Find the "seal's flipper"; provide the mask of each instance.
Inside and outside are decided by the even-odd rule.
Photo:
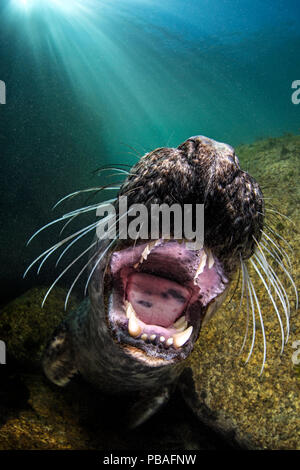
[[[43,366],[45,374],[51,381],[60,386],[65,386],[77,372],[75,365],[75,358],[70,333],[67,323],[63,322],[55,331],[52,338],[46,347],[43,358]]]
[[[155,414],[161,407],[167,403],[170,397],[170,387],[165,387],[161,389],[155,394],[142,395],[140,400],[129,410],[129,416],[128,420],[129,424],[128,426],[130,429],[134,429],[143,423]]]

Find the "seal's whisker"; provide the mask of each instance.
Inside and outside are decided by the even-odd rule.
[[[79,236],[74,241],[74,242],[89,232],[94,228],[101,222],[98,221],[84,227],[78,231],[60,241],[53,245],[48,249],[46,250],[33,261],[26,270],[23,276],[24,279],[28,272],[34,264],[40,260],[44,255],[45,257],[44,259],[41,263],[37,271],[38,275],[41,269],[41,268],[50,255],[70,240],[80,234],[83,234]],[[59,258],[56,264],[57,267],[57,265],[60,258]],[[65,253],[63,252],[60,257]]]
[[[135,153],[131,153],[136,157],[142,157],[142,154],[138,151],[134,147],[127,144],[123,142],[120,142],[120,143],[133,151]],[[143,149],[144,153],[146,153],[146,151],[147,150]],[[129,166],[128,164],[127,166]]]
[[[263,236],[263,241],[264,242],[260,241],[261,246],[264,246],[263,242],[267,244],[270,249],[278,259],[283,260],[285,260],[291,270],[292,266],[291,261],[287,252],[276,244],[268,235],[264,233]],[[271,243],[272,245],[269,244]]]
[[[105,186],[95,187],[85,189],[76,191],[65,196],[58,201],[52,208],[53,211],[59,205],[63,202],[68,199],[74,198],[74,197],[83,193],[90,192],[98,192],[104,190],[116,190],[120,189],[120,185],[116,185],[111,187],[111,185],[110,185],[106,187]]]
[[[101,254],[101,255],[93,267],[88,277],[84,290],[84,295],[86,295],[89,283],[92,276],[98,265],[102,259],[103,257],[109,249],[119,239],[116,236],[111,242]]]
[[[72,218],[70,218],[62,228],[60,232],[60,236],[63,232],[67,227],[74,219],[80,215],[80,212],[79,214],[75,214]],[[100,189],[98,191],[94,192],[93,197],[95,197],[103,188],[106,189],[110,189],[105,187],[100,187]],[[115,190],[120,189],[120,186],[113,188],[109,188]],[[86,203],[91,198],[90,197],[86,199]],[[105,201],[104,201],[102,202],[107,202]]]
[[[246,329],[243,341],[239,354],[241,354],[245,346],[248,335],[249,323],[249,302],[248,289],[246,289],[246,296],[247,314]],[[244,269],[245,271],[244,261],[243,263],[241,259],[242,274],[243,278],[243,283],[245,286],[245,276]]]
[[[102,202],[100,203],[95,203],[91,205],[83,207],[67,213],[65,215],[64,213],[63,219],[65,219],[73,216],[74,215],[86,213],[98,208],[99,207],[104,207],[107,205],[111,206],[110,205],[111,203],[117,200],[117,198],[113,198]]]
[[[289,301],[288,296],[285,289],[280,280],[271,266],[270,265],[270,269],[272,272],[272,281],[271,281],[275,291],[279,298],[285,313],[286,321],[286,338],[285,342],[287,342],[289,335],[289,325],[290,309],[290,305]],[[276,314],[279,320],[281,329],[283,336],[282,340],[284,344],[284,339],[283,328],[281,320],[280,315]],[[260,264],[260,261],[258,257],[257,260]],[[282,353],[283,351],[283,346],[281,352]]]
[[[289,244],[285,238],[281,236],[278,232],[273,229],[275,228],[269,227],[271,226],[266,223],[265,222],[265,227],[278,238],[282,240],[288,247],[292,252],[294,251],[290,244]]]
[[[60,261],[64,255],[77,241],[88,233],[96,228],[99,223],[99,221],[97,221],[85,228],[87,230],[77,236],[75,239],[71,241],[68,245],[62,252],[56,262],[55,267],[57,267]]]
[[[69,298],[74,287],[80,277],[90,264],[91,262],[98,254],[96,251],[93,255],[83,267],[74,280],[68,291],[68,292],[66,296],[64,308],[66,310]],[[116,238],[112,240],[112,242],[108,245],[107,249],[109,249],[117,240],[117,238]],[[97,261],[96,265],[99,263],[106,252],[108,250],[105,250],[98,261]]]
[[[81,238],[87,234],[95,228],[99,223],[99,221],[97,221],[88,226],[83,228],[83,233],[79,234],[63,251],[56,262],[55,267],[57,267],[59,262],[64,255],[69,249],[74,244]],[[48,257],[62,245],[60,244],[59,246],[54,248],[50,253],[48,253],[41,263],[38,269],[37,273],[38,275],[40,271],[42,266],[45,262]],[[62,242],[66,243],[66,239]]]
[[[97,256],[98,253],[96,251],[80,271],[74,280],[71,286],[70,287],[65,300],[65,309],[66,309],[70,295],[75,285],[85,270],[89,265],[93,259]],[[97,226],[105,220],[107,221],[113,219],[114,217],[113,215],[109,215],[103,219],[99,222],[98,220],[96,224],[93,225]],[[113,225],[106,233],[106,235],[110,235],[109,234],[114,228],[115,224],[113,224]],[[113,241],[117,241],[117,238],[114,238]],[[95,227],[92,227],[89,231],[93,229]],[[110,246],[109,247],[113,244],[112,243],[108,245]],[[101,258],[102,260],[102,256],[101,254]]]
[[[112,166],[113,166],[118,169],[122,169],[118,167],[127,167],[131,168],[132,166],[132,165],[124,163],[110,163],[101,166],[97,169],[93,171],[93,173],[97,171],[101,171],[111,167]]]
[[[59,233],[59,236],[61,236],[67,227],[74,219],[80,215],[81,214],[77,214],[75,215],[68,220],[63,226]]]
[[[124,196],[133,192],[137,191],[137,190],[142,188],[142,186],[138,186],[136,187],[131,189],[123,192],[122,195],[123,196]]]
[[[253,293],[259,316],[261,328],[263,339],[263,359],[260,374],[261,375],[264,369],[265,364],[266,360],[266,350],[267,352],[264,324],[262,315],[259,301],[257,297],[255,289],[252,282],[250,278],[249,279],[250,285]],[[254,261],[252,259],[250,260],[253,265],[255,265]]]
[[[78,213],[76,214],[70,218],[69,219],[63,226],[59,233],[59,236],[63,235],[62,234],[70,223],[76,218],[82,214],[80,213]],[[97,208],[99,207],[98,205]]]
[[[284,346],[284,339],[285,339],[283,326],[281,317],[275,301],[270,289],[267,284],[265,280],[253,259],[250,260],[254,268],[258,274],[261,280],[274,307],[280,325],[281,335],[282,340],[281,353],[283,352]],[[258,257],[254,255],[259,264],[267,276],[269,276],[268,275],[265,270]]]
[[[87,229],[87,227],[83,227],[85,228],[81,229],[73,234],[58,242],[57,243],[46,250],[35,259],[28,267],[25,272],[23,276],[24,279],[25,277],[33,265],[39,261],[42,257],[46,255],[51,251],[51,253],[73,238]]]
[[[118,198],[114,198],[109,200],[89,206],[67,213],[42,227],[33,234],[29,240],[28,239],[27,245],[41,232],[52,225],[68,218],[73,217],[73,215],[81,213],[85,213],[98,208],[98,207],[102,207],[115,201]]]
[[[238,312],[238,315],[241,310],[242,305],[244,297],[245,286],[245,282],[243,269],[241,255],[240,256],[240,264],[239,275],[238,280],[240,280],[240,274],[242,270],[242,286],[240,300]]]
[[[127,176],[131,173],[130,172],[126,170],[119,168],[118,168],[114,166],[109,166],[104,168],[102,167],[92,172],[95,173],[99,174],[104,171],[112,170],[117,171],[120,173],[118,174],[123,174]]]
[[[296,286],[294,281],[291,275],[279,258],[275,256],[274,255],[267,247],[264,247],[264,248],[276,262],[281,268],[284,272],[285,274],[288,278],[295,292],[296,304],[295,308],[297,311],[298,307],[298,294]]]
[[[247,288],[249,295],[251,305],[252,317],[252,340],[249,353],[247,358],[245,362],[245,364],[247,364],[252,354],[254,346],[256,333],[256,324],[255,311],[252,294],[250,280],[247,268],[245,262],[244,264],[244,270],[246,278]]]
[[[265,273],[266,271],[268,281],[269,283],[269,288],[270,286],[270,281],[269,268],[269,264],[263,252],[259,242],[258,242],[254,236],[251,238],[253,238],[256,244],[257,248],[260,252],[262,256],[263,260],[264,268]]]
[[[95,264],[90,273],[87,280],[84,291],[84,295],[86,295],[89,283],[92,276],[97,266],[101,260],[103,255],[104,255],[110,246],[112,246],[112,242],[108,247],[103,253],[99,259]],[[129,209],[120,217],[118,217],[116,221],[112,225],[108,231],[106,236],[115,228],[120,220],[128,215],[130,209]],[[118,238],[118,236],[113,239],[113,242],[116,242]]]
[[[273,213],[278,215],[287,220],[291,223],[296,227],[296,225],[294,221],[285,215],[278,211],[273,209],[265,208],[265,211]]]
[[[47,254],[46,255],[42,261],[41,262],[37,270],[37,275],[39,275],[42,267],[46,261],[51,255],[54,252],[62,245],[59,246],[55,245],[51,251]]]
[[[240,312],[244,294],[244,276],[242,279],[242,289],[241,294],[240,303],[239,307],[229,328],[230,329],[231,329],[234,323]],[[235,294],[240,282],[241,266],[239,269],[237,280],[232,294],[230,299],[227,303],[225,307],[228,307],[234,297]]]
[[[88,233],[95,228],[98,222],[97,222],[83,228],[80,232],[83,232],[74,239],[61,254],[56,263],[55,267],[57,267],[59,261],[68,249],[72,245],[82,237]],[[37,269],[37,274],[39,274],[42,267],[45,262],[50,256],[50,255],[66,243],[68,242],[65,238],[61,243],[59,242],[44,258],[40,264],[38,270]]]
[[[97,240],[96,240],[86,249],[62,271],[58,277],[57,277],[48,290],[45,295],[41,306],[43,307],[48,296],[54,287],[61,278],[74,264],[92,248],[97,244]]]
[[[83,267],[78,274],[71,285],[69,289],[65,299],[64,310],[66,310],[70,295],[76,283],[85,270],[89,265],[92,260],[97,256],[97,251],[88,261]]]

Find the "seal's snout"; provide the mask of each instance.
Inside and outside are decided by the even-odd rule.
[[[239,161],[236,155],[233,147],[225,143],[219,142],[215,140],[202,135],[198,135],[189,138],[182,144],[177,148],[181,150],[184,149],[188,146],[190,147],[189,151],[190,155],[207,155],[210,159],[217,158],[226,158],[235,165],[239,167]]]

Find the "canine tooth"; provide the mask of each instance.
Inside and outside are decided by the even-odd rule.
[[[132,315],[136,317],[136,314],[130,302],[127,301],[126,304],[126,315],[128,319],[132,316]]]
[[[142,264],[144,260],[147,260],[147,258],[151,251],[156,245],[159,241],[160,240],[156,240],[147,244],[147,245],[143,251],[139,262],[134,265],[134,268],[136,268],[141,264]]]
[[[177,328],[181,327],[184,322],[186,321],[185,316],[181,316],[176,322],[175,321],[173,325],[176,329]]]
[[[184,345],[189,339],[192,333],[193,329],[193,327],[191,326],[182,332],[173,335],[174,346],[177,348],[178,348]]]
[[[148,243],[147,245],[143,251],[141,256],[141,260],[146,260],[151,250],[151,249]]]
[[[194,277],[194,284],[196,283],[196,279],[203,271],[206,264],[207,256],[205,252],[206,251],[203,251],[198,268]]]
[[[165,337],[164,336],[160,336],[160,342],[165,342]]]
[[[208,250],[208,268],[210,269],[212,268],[214,264],[214,260],[211,250]]]
[[[129,319],[128,325],[128,329],[129,333],[132,337],[136,337],[139,336],[142,330],[141,326],[139,324],[135,315],[131,315]]]
[[[172,345],[174,340],[173,339],[171,336],[169,339],[168,337],[168,340],[166,342],[167,346],[171,346]]]
[[[153,341],[156,339],[156,335],[154,334],[153,333],[150,337],[150,340]]]
[[[141,335],[141,339],[145,341],[148,339],[148,335],[144,333],[144,334]]]

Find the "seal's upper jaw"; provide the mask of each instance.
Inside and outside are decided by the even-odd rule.
[[[113,252],[110,259],[108,276],[111,284],[111,291],[108,310],[108,323],[113,336],[121,345],[138,348],[141,354],[151,362],[154,358],[168,361],[168,362],[186,358],[191,351],[199,334],[200,328],[208,306],[213,304],[216,298],[224,292],[228,281],[223,272],[221,265],[210,250],[189,250],[185,242],[157,240]]]

